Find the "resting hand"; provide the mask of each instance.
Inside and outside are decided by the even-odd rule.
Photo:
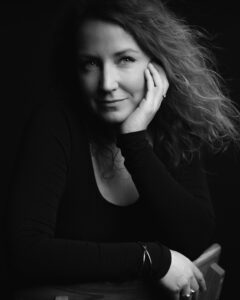
[[[120,133],[128,133],[147,129],[149,124],[160,107],[162,101],[167,92],[169,84],[165,73],[162,67],[158,66],[156,67],[151,63],[149,63],[148,68],[145,70],[146,86],[147,91],[145,96],[134,111],[130,115],[120,126]]]
[[[203,276],[200,270],[186,257],[180,253],[172,250],[171,249],[172,260],[169,271],[167,273],[164,277],[160,279],[159,283],[170,295],[174,300],[185,299],[197,299],[199,290],[206,290],[206,284]],[[193,295],[191,292],[194,291]]]

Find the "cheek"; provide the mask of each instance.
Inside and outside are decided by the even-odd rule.
[[[127,79],[126,84],[128,87],[129,91],[131,94],[133,98],[134,102],[138,103],[137,104],[141,101],[145,94],[145,88],[146,84],[145,83],[144,72],[142,69],[141,71],[135,72],[131,75],[133,76],[129,76],[128,81]]]
[[[90,75],[86,75],[80,74],[79,77],[79,84],[82,91],[85,95],[85,96],[90,97],[94,94],[98,84],[98,80],[97,76],[92,74]]]

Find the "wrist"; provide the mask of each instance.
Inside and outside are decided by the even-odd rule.
[[[138,242],[138,243],[142,249],[142,263],[140,271],[140,276],[144,278],[152,278],[153,274],[153,265],[151,255],[149,252],[149,251],[148,247],[146,243]]]
[[[147,143],[147,134],[146,130],[142,130],[140,131],[125,133],[119,133],[117,136],[117,146],[122,149],[129,148],[129,147],[132,148],[133,147],[134,149],[137,148],[144,146],[145,147]]]
[[[119,131],[120,134],[124,134],[136,132],[146,130],[147,128],[147,126],[130,124],[126,124],[124,121],[120,126]]]
[[[158,280],[166,275],[170,267],[172,259],[170,249],[165,246],[157,242],[138,242],[142,249],[142,254],[140,272],[140,276],[146,279],[154,280]],[[144,258],[144,253],[145,255],[145,261]]]

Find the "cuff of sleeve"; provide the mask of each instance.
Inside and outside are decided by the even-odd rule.
[[[148,147],[150,147],[150,145],[147,139],[147,132],[146,130],[142,130],[142,131],[133,132],[125,134],[119,134],[117,137],[117,146],[121,149],[122,153],[124,156],[130,153],[134,153],[136,150]]]
[[[124,144],[130,142],[134,139],[139,140],[140,138],[140,140],[144,139],[145,140],[147,133],[147,131],[146,130],[142,130],[140,131],[133,132],[122,134],[118,134],[117,137],[117,144],[122,145],[120,144]]]
[[[168,271],[170,267],[172,258],[171,257],[171,253],[169,249],[165,246],[159,243],[147,243],[147,247],[151,257],[152,261],[152,272],[153,276],[155,279],[159,279],[165,276]]]

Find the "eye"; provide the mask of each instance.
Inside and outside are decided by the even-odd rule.
[[[124,56],[120,58],[120,62],[121,64],[125,64],[132,63],[136,61],[136,59],[130,56]]]
[[[79,66],[80,70],[85,71],[93,71],[99,68],[99,61],[98,63],[97,59],[92,58],[86,59],[81,59],[81,58],[77,61],[79,62]]]

